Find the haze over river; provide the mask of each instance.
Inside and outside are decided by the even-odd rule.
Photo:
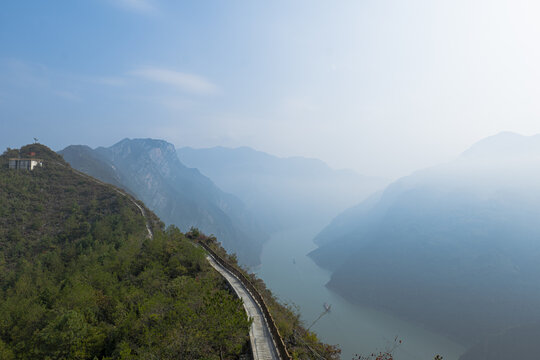
[[[311,240],[319,232],[306,226],[274,234],[264,247],[262,254],[262,266],[254,271],[264,280],[267,285],[282,301],[299,306],[303,321],[308,327],[323,312],[325,303],[331,304],[331,312],[323,316],[312,328],[324,342],[341,345],[342,351],[342,359],[351,359],[355,353],[367,355],[393,346],[396,335],[403,343],[395,350],[396,360],[432,360],[436,354],[442,355],[445,360],[456,360],[465,351],[464,347],[445,337],[432,332],[420,326],[370,308],[354,305],[327,289],[325,285],[330,278],[330,272],[320,268],[306,255],[317,246]]]

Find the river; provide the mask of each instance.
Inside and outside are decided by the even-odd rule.
[[[325,343],[339,344],[342,350],[342,359],[351,359],[355,353],[367,355],[393,346],[396,335],[402,342],[394,352],[396,360],[432,360],[436,354],[442,355],[444,360],[457,360],[465,350],[463,346],[413,323],[402,320],[391,315],[366,307],[354,305],[325,287],[331,273],[319,267],[306,255],[317,246],[311,241],[318,231],[303,227],[274,234],[264,247],[262,254],[262,265],[255,271],[281,301],[298,306],[304,323],[308,326],[323,312],[325,303],[331,304],[331,310],[311,327]]]

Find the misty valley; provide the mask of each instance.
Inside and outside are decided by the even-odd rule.
[[[186,230],[194,226],[208,234],[215,234],[228,252],[237,254],[240,263],[256,272],[282,301],[294,303],[306,324],[317,318],[327,302],[334,306],[313,327],[325,340],[342,346],[342,358],[350,358],[355,354],[386,350],[396,335],[403,341],[394,351],[398,359],[429,358],[429,351],[449,359],[500,359],[532,353],[538,345],[533,339],[540,329],[540,284],[537,279],[540,272],[539,218],[540,214],[540,137],[526,137],[510,133],[502,133],[477,143],[453,161],[419,171],[390,183],[383,179],[362,176],[350,171],[334,171],[318,160],[301,158],[281,158],[247,148],[176,148],[165,141],[146,139],[124,140],[110,147],[92,149],[86,146],[70,146],[59,152],[72,167],[103,181],[118,186],[143,201],[165,222]],[[361,330],[368,318],[372,325]]]
[[[105,0],[81,1],[2,0],[0,10],[0,360],[540,360],[540,1],[522,0],[295,0],[249,1]]]

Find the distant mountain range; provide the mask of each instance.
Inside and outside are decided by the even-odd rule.
[[[215,235],[228,251],[236,253],[242,263],[249,265],[259,265],[262,244],[268,237],[238,198],[221,190],[208,178],[195,169],[187,167],[179,160],[173,145],[162,140],[144,139],[125,139],[110,147],[93,149],[86,146],[70,146],[59,152],[71,166],[101,180],[125,189],[140,199],[164,221],[168,224],[175,224],[186,232],[192,226],[197,227],[206,233]]]
[[[268,234],[288,228],[309,224],[318,228],[329,222],[334,215],[366,197],[370,193],[384,184],[384,180],[359,175],[349,170],[333,170],[320,160],[297,157],[281,158],[245,147],[235,149],[220,147],[205,149],[182,148],[175,150],[173,145],[162,140],[144,139],[125,139],[110,147],[100,147],[95,149],[82,145],[70,146],[59,152],[73,167],[106,182],[125,189],[143,201],[167,223],[174,224],[185,230],[192,226],[198,227],[204,232],[216,235],[228,251],[237,253],[241,262],[248,265],[258,265],[262,245],[268,238]]]
[[[177,149],[180,160],[187,165],[199,169],[202,173],[210,178],[222,189],[239,197],[269,233],[306,224],[319,228],[325,225],[338,213],[360,201],[373,191],[381,188],[386,182],[382,179],[360,175],[350,170],[334,170],[320,160],[300,157],[281,158],[246,147],[232,148],[218,147],[199,149],[186,147]]]
[[[512,336],[529,328],[538,329],[538,325],[526,325],[540,320],[540,190],[540,136],[526,137],[510,133],[503,133],[478,142],[453,162],[420,171],[398,180],[360,204],[340,214],[314,240],[320,247],[309,255],[319,264],[333,271],[327,286],[354,302],[374,306],[424,324],[469,345],[479,342],[463,359],[503,359],[504,350],[489,356],[480,344],[511,343]],[[522,330],[500,332],[520,325]],[[534,341],[528,348],[539,348]]]

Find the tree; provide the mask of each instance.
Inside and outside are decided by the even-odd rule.
[[[251,322],[245,313],[237,311],[242,307],[242,301],[234,298],[229,294],[224,291],[219,291],[204,299],[204,312],[206,315],[206,321],[208,321],[213,346],[219,353],[220,359],[223,359],[227,352],[238,355],[242,349],[235,344],[240,344],[245,335],[242,329],[249,328]]]

